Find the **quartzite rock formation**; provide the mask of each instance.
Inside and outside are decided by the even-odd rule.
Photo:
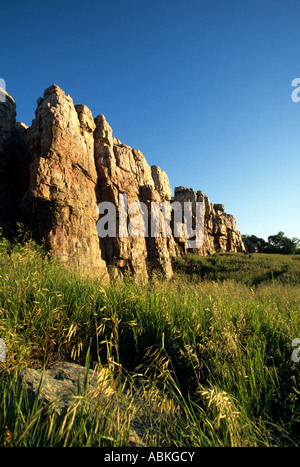
[[[144,156],[140,151],[123,144],[112,136],[112,130],[102,114],[95,119],[96,129],[94,134],[95,152],[95,159],[98,175],[98,184],[97,188],[98,202],[111,202],[116,206],[119,212],[119,193],[127,196],[127,205],[142,201],[148,206],[151,201],[161,202],[161,197],[155,186],[150,166],[148,165]],[[106,261],[112,270],[115,266],[118,270],[132,270],[134,274],[142,279],[147,278],[147,263],[151,269],[161,270],[169,279],[172,275],[171,261],[167,245],[167,239],[161,236],[154,238],[147,236],[136,237],[119,235],[115,237],[107,237],[103,240]],[[119,218],[115,229],[119,232]]]
[[[192,251],[203,256],[218,251],[246,251],[234,217],[226,213],[223,204],[212,204],[203,192],[181,187],[175,188],[174,199],[166,172],[155,166],[150,167],[142,153],[122,143],[114,137],[110,126],[103,115],[99,115],[94,119],[90,110],[84,105],[74,105],[73,100],[56,85],[51,85],[37,102],[36,117],[29,128],[22,123],[16,123],[16,106],[13,98],[6,93],[0,104],[0,225],[7,234],[12,232],[17,222],[28,224],[35,239],[44,242],[55,258],[86,273],[90,271],[105,279],[121,276],[127,271],[146,281],[149,273],[155,270],[161,272],[168,278],[172,278],[171,256],[187,253],[187,239],[184,234],[180,237],[175,236],[171,210],[168,215],[173,230],[167,238],[163,233],[161,221],[162,211],[151,212],[151,206],[163,202],[168,205],[191,202],[194,225],[196,202],[202,201],[205,207],[204,222],[204,244]],[[147,213],[143,219],[149,235],[126,235],[122,229],[121,209],[126,195],[127,206],[134,203]],[[97,226],[99,215],[98,207],[106,202],[112,203],[116,210],[115,236],[98,237]],[[160,226],[155,235],[150,235],[151,220]],[[127,225],[135,218],[136,212],[128,213]],[[107,214],[100,211],[100,221]]]
[[[175,201],[179,201],[181,203],[190,201],[194,207],[196,202],[203,202],[205,207],[204,218],[204,241],[202,246],[198,249],[192,250],[192,252],[201,255],[206,255],[218,252],[223,252],[227,251],[232,252],[238,252],[245,251],[241,233],[237,229],[235,217],[229,214],[225,213],[225,207],[221,204],[212,204],[206,195],[201,191],[195,192],[194,190],[181,187],[175,187]],[[186,243],[181,243],[181,251],[186,252]]]

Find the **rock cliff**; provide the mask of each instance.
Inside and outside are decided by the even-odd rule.
[[[173,198],[167,174],[156,165],[150,167],[141,151],[131,148],[113,136],[113,131],[103,115],[93,118],[91,111],[84,105],[74,105],[72,98],[56,85],[51,85],[37,102],[36,116],[29,128],[21,123],[16,123],[16,105],[12,97],[7,94],[4,102],[0,101],[0,226],[9,233],[13,231],[16,222],[24,222],[30,226],[33,237],[38,241],[43,241],[53,256],[66,264],[85,272],[92,272],[105,279],[122,276],[126,272],[132,273],[137,279],[146,280],[153,271],[161,272],[168,278],[172,278],[171,256],[187,253],[188,237],[184,229],[179,236],[175,227],[182,227],[183,219],[174,221],[174,207],[183,207],[186,202],[191,208],[191,222],[194,229],[197,223],[196,205],[203,204],[203,242],[191,250],[200,255],[212,254],[217,251],[245,251],[244,245],[234,217],[226,213],[223,204],[212,204],[203,192],[181,187],[176,187]]]
[[[189,250],[192,252],[201,255],[206,255],[213,254],[217,252],[244,252],[245,248],[241,234],[237,229],[236,221],[234,216],[226,213],[224,205],[220,204],[212,204],[206,195],[201,191],[196,192],[192,189],[188,189],[184,187],[175,187],[175,200],[181,203],[188,202],[195,206],[196,202],[204,204],[204,219],[203,224],[204,236],[203,243],[200,248],[196,248]],[[187,253],[186,245],[186,241],[184,242],[180,242],[180,252]]]
[[[96,126],[90,110],[85,106],[74,106],[72,98],[68,96],[57,86],[53,85],[45,91],[44,98],[39,99],[35,118],[27,133],[27,143],[28,151],[32,156],[32,161],[30,169],[30,184],[28,194],[32,201],[32,230],[35,238],[39,241],[44,239],[47,247],[57,259],[78,269],[88,271],[95,271],[97,274],[107,276],[106,264],[102,257],[96,228],[97,216],[97,203],[95,189],[97,182],[97,173],[94,160],[94,142],[93,133]]]
[[[155,187],[151,169],[144,156],[140,151],[123,144],[112,136],[112,130],[102,114],[95,118],[96,128],[94,135],[95,161],[98,174],[97,196],[99,203],[110,202],[115,206],[120,213],[120,193],[127,204],[127,211],[129,206],[145,208],[145,212],[150,213],[149,205],[153,201],[158,203],[162,201],[160,194]],[[155,269],[164,273],[168,279],[172,276],[171,260],[167,246],[167,239],[160,234],[154,238],[147,234],[137,237],[120,232],[121,219],[117,216],[116,223],[116,235],[104,237],[103,241],[106,261],[114,275],[121,271],[133,272],[136,277],[147,280],[148,274],[147,264],[151,270]],[[127,216],[129,222],[136,216],[134,211]]]
[[[20,222],[24,223],[27,219],[25,214],[21,209],[21,203],[30,181],[29,169],[31,161],[31,157],[26,148],[26,140],[27,126],[23,123],[16,123],[16,105],[13,98],[3,90],[0,91],[5,98],[0,100],[0,226],[6,234],[10,235],[14,229],[16,222]]]

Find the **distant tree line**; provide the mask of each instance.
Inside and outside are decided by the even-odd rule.
[[[270,253],[291,254],[300,254],[300,239],[294,237],[291,239],[285,236],[281,230],[278,234],[269,236],[267,241],[254,235],[243,235],[243,240],[246,248],[248,252]]]

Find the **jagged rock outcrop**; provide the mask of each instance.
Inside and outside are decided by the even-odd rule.
[[[225,212],[225,206],[221,204],[212,204],[206,195],[201,191],[196,192],[192,189],[189,189],[181,186],[175,188],[175,193],[174,200],[180,202],[181,204],[189,202],[195,207],[197,201],[204,204],[204,223],[203,221],[204,235],[202,247],[191,250],[195,253],[202,255],[214,254],[216,252],[223,252],[227,251],[236,252],[244,252],[245,248],[241,234],[237,229],[235,217]],[[182,240],[178,240],[181,252],[186,253],[186,239]],[[195,210],[193,210],[193,229],[195,226]]]
[[[192,228],[196,226],[196,203],[202,202],[204,206],[203,243],[192,250],[199,255],[212,254],[217,251],[245,251],[241,235],[237,230],[235,218],[225,212],[223,204],[212,204],[203,192],[181,187],[176,187],[173,199],[167,174],[156,165],[150,167],[141,151],[130,147],[114,137],[110,126],[103,115],[99,115],[94,119],[90,110],[84,105],[74,105],[72,98],[56,85],[51,85],[37,102],[36,117],[28,129],[25,124],[15,122],[16,106],[13,98],[6,93],[6,100],[0,103],[0,227],[10,230],[17,221],[28,223],[36,240],[44,242],[53,256],[66,264],[86,273],[93,272],[104,279],[108,279],[108,270],[112,277],[119,277],[128,271],[137,278],[147,280],[150,271],[161,271],[167,279],[172,277],[171,256],[186,253],[189,237],[183,228],[183,219],[177,219],[171,206],[182,206],[189,201],[192,211]],[[171,225],[170,233],[165,236],[164,225]],[[155,208],[163,205],[166,211]]]
[[[117,215],[116,234],[112,236],[108,236],[103,239],[106,262],[116,274],[115,268],[122,271],[129,271],[143,280],[148,278],[147,264],[151,270],[155,269],[164,273],[167,278],[172,277],[172,267],[166,238],[161,236],[155,237],[146,234],[137,236],[130,235],[129,227],[140,205],[140,213],[145,208],[145,228],[151,229],[150,220],[150,202],[160,203],[162,199],[154,184],[151,169],[144,156],[139,150],[133,149],[112,136],[112,130],[103,115],[99,115],[95,120],[96,128],[94,135],[95,153],[95,160],[99,179],[97,189],[99,203],[109,202],[116,206],[118,213],[123,210],[120,204],[123,199],[127,206],[124,210],[129,216],[123,223],[122,230],[122,219]],[[128,206],[136,206],[136,210],[128,213]],[[121,201],[120,194],[124,196]]]
[[[53,85],[45,91],[44,98],[39,98],[35,119],[28,130],[27,139],[28,150],[33,156],[30,181],[29,194],[32,199],[32,229],[36,240],[46,240],[46,245],[56,258],[67,264],[86,272],[95,272],[103,277],[107,276],[107,270],[105,262],[102,258],[96,229],[97,215],[97,203],[95,190],[97,182],[97,174],[94,159],[94,142],[93,133],[95,129],[95,124],[90,110],[85,106],[74,106],[72,98],[68,96],[57,86]]]
[[[160,195],[162,201],[170,201],[172,197],[172,190],[170,186],[168,177],[166,173],[158,166],[156,165],[152,165],[151,168],[152,177],[154,182],[155,188],[158,192]]]

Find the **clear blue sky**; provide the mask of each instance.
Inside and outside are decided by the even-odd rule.
[[[292,80],[300,76],[300,0],[294,0],[150,0],[93,0],[11,1],[2,3],[0,38],[1,50],[0,77],[6,81],[6,87],[17,103],[17,119],[30,125],[33,118],[37,99],[50,84],[56,83],[78,103],[87,104],[95,117],[100,113],[104,114],[111,125],[115,136],[125,143],[142,151],[150,165],[157,164],[167,172],[172,189],[180,185],[204,191],[213,203],[224,203],[227,212],[235,215],[240,232],[265,237],[283,230],[288,237],[300,237],[300,169],[300,104],[292,101]]]

